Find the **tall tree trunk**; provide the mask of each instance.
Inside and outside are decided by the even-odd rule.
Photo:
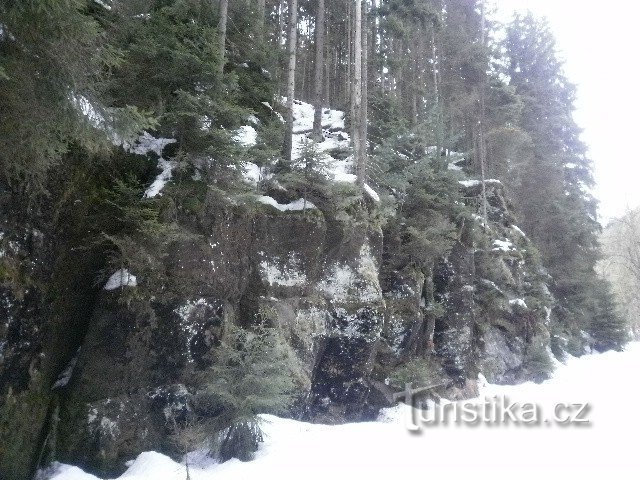
[[[443,147],[444,139],[443,140],[444,132],[442,106],[440,99],[439,77],[438,72],[439,65],[438,64],[438,53],[435,30],[435,24],[431,26],[432,65],[433,85],[434,100],[436,111],[436,149],[437,155],[441,155]]]
[[[315,109],[313,127],[313,138],[318,142],[322,140],[322,107],[323,77],[324,57],[325,23],[325,0],[318,0],[315,27],[316,38],[315,53],[315,68],[314,91],[314,105]]]
[[[353,136],[352,141],[356,165],[357,183],[361,185],[364,183],[365,167],[364,155],[361,149],[361,141],[360,137],[361,131],[360,121],[361,117],[362,89],[362,0],[354,0],[354,28],[353,43],[354,59],[353,76],[352,99],[352,109],[354,115],[352,119],[353,126],[352,131]]]
[[[218,27],[219,43],[218,47],[219,55],[219,60],[218,71],[221,76],[224,71],[225,61],[226,57],[225,56],[226,34],[227,25],[228,9],[228,0],[220,0],[219,7],[219,18]]]
[[[284,12],[284,8],[283,4],[285,0],[278,0],[278,10],[277,8],[278,16],[278,29],[276,39],[276,47],[277,51],[281,50],[283,43],[283,32],[285,27]],[[283,85],[282,76],[282,67],[279,61],[275,63],[276,67],[276,71],[277,89],[278,97],[282,97],[282,89]]]
[[[291,162],[292,158],[293,122],[293,109],[295,93],[295,80],[296,64],[297,42],[297,28],[298,4],[297,0],[289,0],[289,11],[290,9],[289,24],[288,53],[289,60],[288,65],[287,88],[287,100],[286,125],[283,149],[283,155],[286,161]]]
[[[380,67],[377,61],[378,45],[378,25],[377,8],[377,4],[378,0],[372,0],[372,6],[374,13],[373,18],[371,24],[371,40],[369,43],[370,52],[369,54],[369,58],[375,73],[374,78],[378,76],[382,77],[382,71],[375,71],[376,68]],[[381,84],[384,87],[383,81]]]
[[[265,0],[257,0],[257,14],[258,18],[257,23],[257,39],[260,45],[264,42],[265,27],[265,19],[266,7]]]
[[[330,74],[332,66],[332,59],[330,47],[330,43],[329,30],[325,20],[325,56],[324,79],[324,95],[322,100],[322,106],[328,106],[331,97],[330,80]]]
[[[418,87],[419,83],[418,70],[418,63],[417,36],[414,36],[413,43],[410,47],[411,49],[409,62],[411,66],[411,77],[412,81],[411,90],[411,106],[412,125],[417,125],[418,121]]]
[[[485,130],[486,90],[486,72],[483,72],[480,88],[480,104],[479,127],[479,150],[482,190],[482,213],[485,225],[488,225],[487,199],[486,192],[486,147]],[[485,0],[481,0],[481,45],[486,48],[485,17]],[[483,56],[486,54],[483,51]]]
[[[367,0],[363,4],[362,23],[364,26],[364,30],[362,33],[362,99],[359,122],[360,130],[359,139],[361,143],[360,152],[363,158],[362,163],[363,165],[362,170],[363,182],[366,175],[367,145],[368,127],[368,58],[368,32],[369,30],[368,25]]]
[[[349,1],[347,8],[347,26],[348,30],[347,39],[348,39],[347,44],[347,78],[346,93],[345,98],[349,98],[350,106],[350,113],[349,117],[353,125],[355,116],[353,97],[353,48],[354,42],[353,37],[354,37],[352,16],[352,3]]]

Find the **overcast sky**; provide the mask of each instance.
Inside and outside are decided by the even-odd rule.
[[[640,149],[635,144],[640,138],[638,115],[640,115],[640,45],[639,2],[632,0],[611,0],[604,2],[595,2],[580,0],[491,0],[497,5],[500,18],[509,18],[514,10],[524,11],[529,10],[538,16],[546,16],[554,32],[561,55],[566,62],[565,70],[568,78],[578,86],[576,120],[584,130],[583,139],[589,148],[590,156],[594,162],[597,185],[595,193],[600,201],[600,213],[602,222],[606,224],[611,218],[622,215],[629,208],[640,207]]]

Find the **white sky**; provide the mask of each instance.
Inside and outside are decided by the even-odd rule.
[[[632,0],[609,0],[604,3],[584,0],[492,0],[497,5],[500,18],[509,18],[514,10],[523,11],[529,10],[548,19],[556,37],[558,49],[566,62],[565,71],[570,81],[578,86],[577,110],[575,118],[584,131],[582,138],[589,147],[590,156],[594,162],[597,185],[594,193],[600,201],[601,220],[605,224],[612,218],[624,214],[626,210],[640,205],[640,151],[634,144],[640,139],[640,127],[638,117],[640,113],[640,23],[640,2]]]

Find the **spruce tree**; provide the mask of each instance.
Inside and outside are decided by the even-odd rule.
[[[262,435],[258,413],[280,413],[291,404],[294,384],[288,354],[282,339],[274,328],[263,326],[255,326],[250,331],[230,325],[224,338],[216,350],[216,362],[205,375],[206,387],[197,394],[195,408],[197,413],[207,427],[208,436],[212,443],[212,454],[222,462],[234,457],[245,461],[251,459],[262,439]]]
[[[596,202],[588,191],[593,185],[590,161],[586,154],[586,147],[579,138],[580,131],[573,118],[575,87],[567,81],[555,49],[555,42],[548,25],[530,15],[516,16],[508,28],[505,45],[508,63],[507,74],[512,87],[522,103],[518,127],[529,137],[531,150],[528,162],[518,165],[520,182],[512,187],[512,195],[519,214],[521,225],[536,243],[554,280],[552,290],[560,305],[557,311],[564,330],[578,341],[583,337],[581,331],[587,330],[594,312],[590,307],[597,297],[602,299],[604,294],[595,277],[594,267],[599,255],[598,236],[600,229],[596,214]]]
[[[9,184],[13,191],[23,191],[30,197],[46,191],[46,175],[50,168],[60,161],[72,143],[93,150],[106,148],[110,143],[104,131],[113,127],[114,111],[108,111],[101,100],[104,72],[119,62],[117,52],[102,41],[102,29],[96,17],[83,0],[56,1],[34,0],[26,2],[10,1],[0,3],[0,108],[2,119],[0,123],[0,183]]]
[[[622,316],[614,301],[610,284],[604,279],[598,278],[596,283],[593,287],[594,295],[590,303],[594,306],[590,312],[591,317],[588,326],[587,331],[593,340],[593,345],[596,350],[601,352],[609,350],[621,350],[623,346],[629,339],[629,325],[627,319]]]

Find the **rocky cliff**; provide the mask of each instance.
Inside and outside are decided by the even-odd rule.
[[[381,203],[372,195],[348,194],[348,208],[336,209],[335,198],[309,191],[301,205],[298,193],[273,185],[265,187],[271,197],[258,197],[245,205],[204,203],[199,215],[164,206],[187,234],[174,238],[155,267],[158,276],[122,269],[95,276],[105,266],[103,251],[80,246],[91,226],[83,223],[86,191],[59,192],[58,200],[75,206],[68,218],[55,218],[44,212],[28,227],[20,216],[0,218],[0,386],[0,477],[10,479],[23,478],[46,458],[53,457],[104,474],[116,474],[139,452],[151,449],[177,453],[169,440],[176,419],[187,412],[228,325],[251,326],[262,322],[276,328],[290,352],[297,399],[289,415],[327,423],[372,418],[406,382],[437,385],[434,391],[451,399],[472,396],[480,373],[492,382],[505,383],[542,379],[548,370],[553,301],[545,285],[549,280],[528,238],[514,223],[502,183],[487,181],[488,219],[481,217],[481,183],[462,179],[458,184],[467,214],[450,220],[455,227],[450,253],[427,267],[398,260],[403,226],[392,228],[380,219]],[[6,195],[7,212],[17,210]]]

